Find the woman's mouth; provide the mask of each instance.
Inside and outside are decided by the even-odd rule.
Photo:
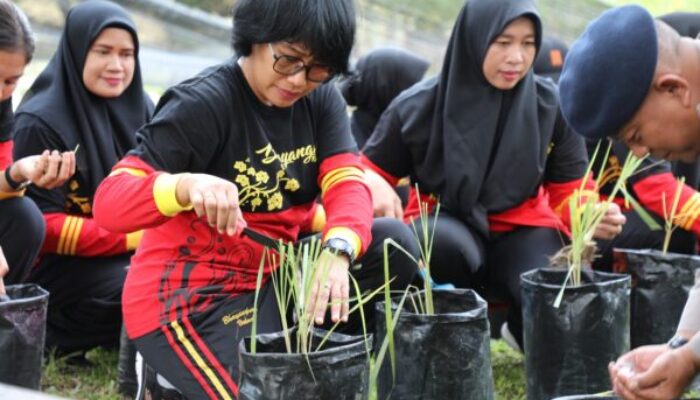
[[[104,81],[110,86],[115,87],[121,84],[122,80],[121,78],[103,78]]]
[[[521,74],[517,71],[501,71],[501,74],[505,80],[511,82],[517,80]]]
[[[293,101],[299,98],[300,97],[300,93],[286,90],[278,87],[279,88],[277,88],[282,98],[287,101]]]

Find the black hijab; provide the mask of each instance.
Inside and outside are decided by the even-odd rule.
[[[681,35],[686,37],[695,38],[700,34],[700,13],[684,12],[676,12],[661,16],[658,18],[669,25]]]
[[[135,133],[150,117],[154,106],[144,91],[138,58],[138,38],[133,21],[121,7],[111,2],[94,0],[78,4],[69,11],[62,36],[57,51],[25,96],[16,113],[18,131],[21,127],[22,114],[29,114],[41,120],[56,133],[67,149],[73,150],[79,142],[80,149],[76,156],[78,170],[94,193],[99,184],[117,161],[136,145]],[[108,27],[122,28],[130,33],[135,45],[135,68],[132,82],[120,96],[115,98],[102,98],[90,92],[83,84],[82,75],[88,51],[101,32]]]
[[[437,79],[424,81],[403,94],[396,104],[399,117],[403,122],[402,134],[406,143],[424,143],[425,149],[419,160],[414,156],[414,172],[418,181],[424,183],[428,190],[439,189],[441,201],[447,210],[470,224],[484,235],[488,233],[488,214],[504,211],[516,206],[535,194],[543,178],[547,150],[557,117],[558,101],[555,85],[548,80],[536,80],[531,68],[515,88],[504,92],[490,85],[483,74],[483,65],[488,48],[495,38],[515,19],[526,16],[535,24],[536,46],[539,50],[541,42],[541,23],[534,4],[528,0],[471,0],[462,8],[449,41],[441,73]]]
[[[355,68],[355,74],[340,84],[341,91],[348,105],[357,107],[353,113],[351,120],[352,130],[358,145],[361,148],[372,133],[381,115],[386,109],[394,98],[421,79],[430,65],[428,61],[409,52],[398,48],[381,48],[372,51],[359,59]]]

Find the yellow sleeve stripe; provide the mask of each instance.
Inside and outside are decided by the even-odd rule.
[[[356,257],[357,255],[358,257],[362,248],[362,243],[360,237],[352,230],[348,228],[344,227],[334,227],[329,230],[326,234],[323,240],[324,242],[331,238],[339,238],[343,239],[347,241],[353,246]]]
[[[364,182],[364,172],[360,169],[356,167],[343,167],[331,171],[325,175],[321,183],[322,194],[326,193],[331,187],[341,182],[346,181],[353,180],[357,181]]]
[[[64,249],[64,243],[65,243],[68,232],[73,221],[73,217],[68,216],[64,221],[59,237],[58,245],[57,246],[57,250],[56,250],[58,254],[64,254],[63,247]]]
[[[693,224],[697,219],[700,214],[700,194],[694,193],[686,202],[683,206],[679,214],[677,215],[676,220],[677,225],[686,230],[690,230]]]
[[[78,241],[84,223],[84,219],[79,217],[68,216],[65,220],[60,233],[57,249],[57,254],[62,255],[75,255]]]
[[[687,230],[691,230],[693,225],[700,215],[700,204],[694,208],[692,212],[687,218],[685,222],[682,226],[683,229]]]
[[[3,200],[13,198],[22,197],[25,193],[26,189],[19,191],[8,192],[0,191],[0,200]]]
[[[356,181],[361,183],[365,183],[366,182],[364,176],[348,176],[331,183],[326,190],[322,191],[322,196],[335,185],[340,183],[352,181]]]
[[[691,219],[690,217],[694,210],[699,206],[694,194],[684,203],[680,211],[676,214],[675,223],[683,229],[687,229],[686,226],[690,223]],[[669,204],[673,201],[668,199],[668,196],[666,196],[666,207],[670,208]],[[661,195],[665,197],[665,193]]]
[[[144,230],[140,230],[138,231],[137,231],[126,234],[126,244],[127,250],[131,251],[136,249],[140,243],[141,240],[143,236]]]
[[[318,205],[316,209],[315,213],[312,219],[311,228],[312,232],[320,232],[324,229],[326,222],[326,217],[325,210],[322,205]]]
[[[144,171],[139,169],[133,168],[119,168],[112,171],[108,176],[112,176],[124,173],[135,176],[140,177],[144,177],[148,174]]]
[[[157,207],[161,214],[165,216],[172,217],[181,212],[190,210],[194,207],[190,204],[184,206],[179,204],[176,197],[176,187],[179,180],[183,174],[175,174],[161,173],[155,180],[153,188],[153,196]]]
[[[70,255],[74,255],[76,254],[77,246],[84,222],[84,218],[77,218],[76,227],[73,235],[71,238],[72,242],[71,243],[70,251]]]

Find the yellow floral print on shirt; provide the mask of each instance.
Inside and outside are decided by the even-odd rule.
[[[259,207],[266,206],[268,211],[282,210],[284,199],[281,190],[294,192],[300,189],[300,184],[297,179],[287,177],[285,170],[288,165],[297,161],[307,164],[316,160],[315,147],[309,146],[279,155],[272,148],[270,144],[255,152],[261,155],[262,164],[271,164],[274,160],[279,160],[282,168],[276,172],[273,181],[265,170],[257,170],[249,164],[250,160],[234,162],[233,169],[238,172],[234,179],[239,189],[239,205],[249,204],[253,212]]]

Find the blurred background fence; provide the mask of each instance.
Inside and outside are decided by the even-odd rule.
[[[129,10],[138,26],[142,49],[141,60],[145,83],[150,92],[157,96],[167,87],[195,74],[207,66],[215,64],[231,56],[230,43],[230,10],[235,0],[113,0]],[[464,0],[356,0],[358,19],[357,39],[353,54],[355,58],[377,46],[395,46],[409,49],[431,61],[431,72],[439,71],[447,39]],[[553,35],[570,44],[589,21],[615,3],[629,3],[633,0],[538,0],[538,6],[544,21],[545,34]],[[31,85],[32,75],[41,70],[56,48],[67,9],[80,0],[16,0],[17,4],[26,11],[32,22],[38,41],[36,60],[27,73],[28,78],[22,81],[22,86]],[[677,10],[700,11],[700,0],[646,0],[647,6],[655,13]]]

